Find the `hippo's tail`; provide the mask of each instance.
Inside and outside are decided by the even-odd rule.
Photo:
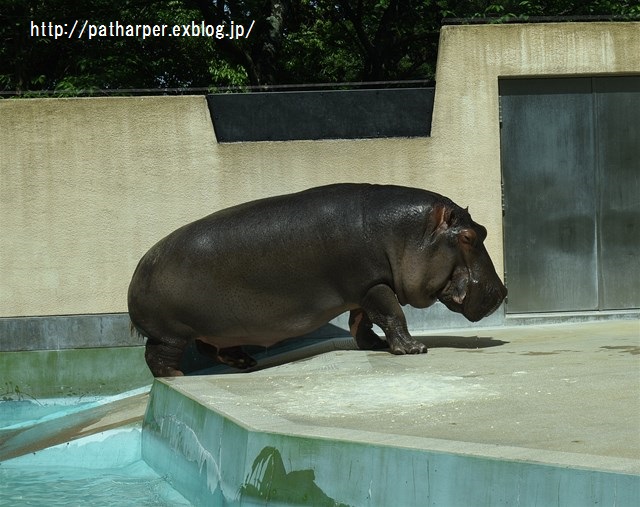
[[[186,344],[184,340],[173,340],[169,339],[159,340],[142,329],[130,319],[130,334],[145,340],[145,360],[154,377],[182,376],[183,372],[180,369],[180,364],[184,350]]]
[[[148,338],[145,334],[140,328],[136,326],[132,320],[130,320],[130,324],[129,329],[130,327],[130,333],[132,336],[136,336],[142,339]]]

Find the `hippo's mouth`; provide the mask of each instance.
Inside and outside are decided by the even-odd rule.
[[[464,315],[469,321],[476,322],[493,313],[501,304],[506,294],[506,290],[503,286],[495,287],[489,283],[481,283],[472,277],[469,269],[465,266],[456,266],[449,280],[438,296],[439,300],[450,310]]]
[[[451,277],[437,296],[439,300],[451,310],[459,313],[463,313],[463,308],[465,300],[467,296],[467,290],[470,278],[469,270],[464,266],[457,266],[452,273]]]

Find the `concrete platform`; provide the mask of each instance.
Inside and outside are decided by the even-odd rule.
[[[640,500],[640,321],[628,320],[552,326],[539,326],[458,331],[420,338],[431,347],[428,356],[394,356],[385,352],[337,351],[251,373],[162,379],[154,384],[143,430],[143,457],[161,474],[170,476],[175,487],[197,506],[213,500],[232,505],[264,504],[347,505],[636,505]]]

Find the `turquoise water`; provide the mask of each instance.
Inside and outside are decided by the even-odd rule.
[[[120,507],[151,506],[163,507],[192,505],[141,459],[141,426],[134,426],[104,432],[0,463],[0,506],[116,506]]]
[[[158,507],[191,506],[189,502],[176,491],[143,460],[141,454],[141,425],[137,424],[109,430],[4,461],[0,462],[0,506],[54,506],[127,507],[150,506]],[[116,397],[106,397],[78,400],[16,400],[0,402],[0,448],[2,443],[2,432],[33,426],[44,421],[50,421],[124,397],[120,395]]]
[[[141,460],[127,467],[98,470],[89,470],[73,467],[30,467],[26,470],[0,466],[0,506],[81,506],[130,507],[147,506],[152,507],[187,506],[191,505]]]

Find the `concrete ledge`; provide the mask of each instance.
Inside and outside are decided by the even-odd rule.
[[[640,438],[637,431],[640,415],[637,353],[640,349],[639,324],[636,320],[571,325],[479,330],[503,345],[476,349],[456,349],[455,342],[432,349],[428,356],[394,356],[381,352],[339,351],[249,374],[155,380],[143,428],[143,458],[158,472],[169,477],[173,485],[194,504],[254,505],[258,504],[335,505],[635,505],[640,491]]]
[[[86,348],[134,346],[144,345],[142,338],[130,332],[128,313],[111,313],[109,314],[98,314],[47,316],[13,317],[0,318],[0,336],[2,340],[0,351],[56,350]]]

